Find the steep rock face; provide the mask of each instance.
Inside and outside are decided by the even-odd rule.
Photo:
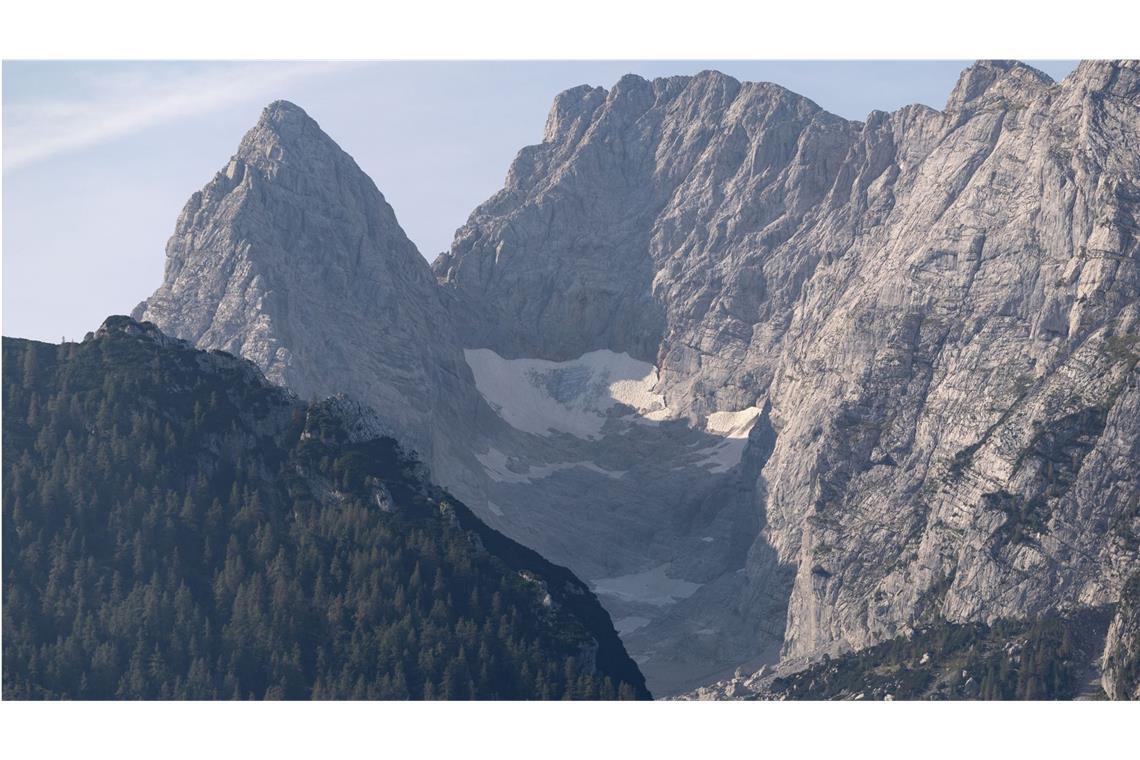
[[[957,621],[1036,614],[1060,606],[1111,603],[1137,557],[1134,549],[1105,538],[1107,524],[1136,496],[1136,486],[1125,472],[1137,463],[1135,342],[1138,288],[1135,231],[1138,108],[1135,65],[1085,64],[1060,86],[1017,64],[983,64],[966,72],[941,118],[941,133],[920,162],[867,196],[891,205],[881,224],[859,231],[840,259],[816,270],[785,338],[771,398],[779,440],[769,464],[771,535],[782,556],[795,557],[799,569],[790,604],[786,654],[811,654],[822,648],[860,647],[904,629],[923,613],[934,612]]]
[[[475,211],[435,270],[465,315],[462,341],[510,355],[562,359],[596,349],[625,350],[658,366],[657,392],[675,415],[697,424],[710,413],[769,405],[775,442],[758,478],[756,513],[763,528],[746,569],[750,592],[788,593],[785,658],[869,645],[937,614],[958,622],[1030,615],[1054,608],[1112,603],[1138,559],[1134,540],[1137,448],[1137,207],[1140,200],[1140,89],[1137,63],[1086,62],[1060,85],[1022,63],[982,62],[966,70],[942,113],[918,105],[848,123],[772,85],[743,85],[716,73],[649,82],[627,76],[610,92],[580,88],[559,96],[542,143],[519,154],[503,191]],[[795,567],[791,588],[782,587],[780,570]]]
[[[1109,698],[1116,700],[1140,700],[1140,574],[1130,580],[1121,596],[1115,616],[1109,628],[1103,656],[1101,684]]]
[[[185,205],[168,246],[164,284],[135,311],[134,317],[151,321],[165,331],[202,347],[223,349],[255,361],[271,380],[287,385],[304,396],[346,392],[373,405],[403,440],[430,458],[433,420],[442,396],[452,403],[462,396],[456,376],[464,367],[448,331],[432,275],[375,185],[300,107],[280,100],[267,107],[225,168]]]

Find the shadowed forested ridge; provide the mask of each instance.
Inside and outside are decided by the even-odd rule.
[[[649,698],[642,676],[595,597],[577,577],[483,525],[462,505],[426,480],[424,469],[392,440],[374,435],[343,399],[306,403],[267,383],[251,363],[220,352],[203,352],[125,317],[113,317],[83,342],[55,345],[3,339],[3,696],[7,699],[208,699],[253,698],[416,699]]]
[[[1079,698],[1106,698],[1099,684],[1099,661],[1112,610],[1107,607],[1081,610],[1066,615],[1052,614],[1033,620],[999,620],[990,625],[982,623],[954,623],[939,619],[910,633],[862,650],[824,659],[798,672],[776,679],[759,693],[759,698],[789,700],[886,699],[927,700],[1069,700]]]

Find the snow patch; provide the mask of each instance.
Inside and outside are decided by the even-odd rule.
[[[749,435],[761,413],[758,407],[753,406],[736,412],[720,411],[709,414],[705,423],[705,428],[708,433],[724,437],[724,441],[696,452],[705,456],[698,462],[698,466],[705,466],[713,473],[726,473],[739,464],[747,447]]]
[[[706,420],[706,429],[709,433],[732,439],[747,438],[761,412],[758,407],[752,406],[736,412],[720,411],[709,414]]]
[[[676,416],[661,394],[653,392],[658,382],[658,368],[624,354],[603,349],[589,352],[574,360],[559,362],[531,358],[505,359],[491,349],[464,349],[464,356],[473,374],[478,391],[503,420],[519,431],[544,436],[562,432],[585,440],[599,440],[607,420],[615,418],[650,425]],[[737,411],[716,411],[704,418],[704,431],[719,440],[695,452],[698,465],[713,473],[727,473],[739,464],[748,443],[748,436],[762,412],[756,405]],[[547,464],[528,464],[524,458],[511,457],[493,448],[486,453],[476,455],[493,481],[505,483],[531,483],[563,470],[583,468],[618,480],[625,472],[607,470],[588,460]]]
[[[658,380],[657,369],[651,364],[633,359],[627,354],[604,350],[592,351],[574,360],[559,362],[531,358],[505,359],[491,349],[464,349],[465,358],[474,375],[477,390],[507,423],[520,431],[546,436],[561,431],[585,439],[597,439],[606,420],[617,403],[631,407],[638,416],[654,420],[667,419],[671,414],[662,395],[652,392]]]
[[[487,504],[488,508],[491,512],[497,516],[504,516],[504,513],[500,507],[496,504],[492,502],[488,501]]]
[[[638,573],[593,581],[595,594],[611,597],[629,602],[639,602],[657,606],[665,606],[673,604],[692,595],[702,584],[671,578],[666,574],[671,563],[666,563],[649,570]]]

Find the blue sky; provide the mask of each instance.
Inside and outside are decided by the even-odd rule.
[[[429,261],[449,246],[454,231],[477,205],[500,188],[511,160],[522,146],[539,141],[551,101],[558,92],[581,83],[609,86],[627,72],[649,77],[694,73],[712,67],[743,80],[776,82],[847,118],[862,119],[873,109],[891,110],[915,101],[940,108],[967,61],[570,61],[562,62],[3,62],[3,334],[44,340],[77,339],[111,313],[127,313],[161,282],[165,244],[184,201],[222,168],[266,103],[283,97],[305,108],[372,178],[394,208],[404,229]],[[1075,68],[1075,62],[1032,62],[1058,80]]]

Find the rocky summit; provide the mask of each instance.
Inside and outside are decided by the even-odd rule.
[[[187,203],[168,246],[165,282],[135,315],[200,346],[241,354],[302,395],[344,393],[372,407],[394,435],[421,452],[438,480],[496,528],[589,581],[657,695],[675,694],[765,666],[784,672],[927,630],[1119,607],[1103,657],[1112,691],[1131,694],[1135,607],[1121,602],[1129,578],[1140,569],[1140,245],[1140,63],[1086,61],[1060,83],[1021,63],[992,61],[968,67],[941,111],[916,105],[850,122],[775,84],[739,82],[718,72],[651,80],[628,75],[610,89],[578,87],[556,97],[540,144],[521,149],[501,191],[480,205],[429,269],[373,183],[299,107],[271,103],[224,169]]]
[[[164,284],[132,314],[203,348],[221,349],[253,359],[271,379],[305,396],[346,393],[382,409],[393,433],[425,454],[431,451],[433,409],[441,405],[439,395],[460,396],[453,386],[463,358],[454,344],[434,279],[377,187],[301,108],[282,100],[269,105],[223,169],[186,203],[168,244]]]

